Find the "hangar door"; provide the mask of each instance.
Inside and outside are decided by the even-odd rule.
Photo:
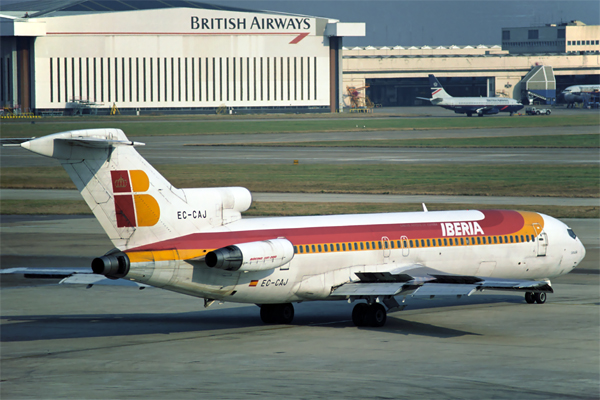
[[[372,102],[385,107],[404,106],[416,106],[429,105],[430,103],[426,101],[417,99],[417,97],[423,97],[427,98],[431,97],[428,77],[422,78],[382,78],[366,79],[367,91],[367,95]],[[495,79],[491,77],[446,77],[436,76],[444,88],[451,96],[466,97],[492,96],[495,92]]]

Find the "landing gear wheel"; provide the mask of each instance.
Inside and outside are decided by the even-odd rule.
[[[546,113],[546,115],[550,115],[551,114],[551,110],[547,110]]]
[[[535,293],[534,298],[535,298],[535,302],[539,304],[544,304],[546,301],[546,293],[542,292],[540,293]]]
[[[274,305],[269,304],[265,304],[260,306],[260,316],[263,323],[267,324],[271,324],[276,322],[276,318],[274,310]]]
[[[387,318],[387,314],[384,306],[378,303],[374,303],[369,305],[367,310],[366,317],[366,321],[368,326],[375,327],[381,327],[385,325]]]
[[[533,304],[535,301],[535,296],[533,292],[526,292],[525,295],[525,299],[528,304]]]
[[[510,112],[510,116],[513,116],[514,113],[512,112]]]
[[[292,303],[286,303],[284,304],[265,304],[261,305],[260,316],[262,321],[267,324],[279,323],[280,324],[289,324],[293,321],[294,315],[294,309]]]
[[[367,326],[366,320],[366,316],[368,308],[369,308],[368,304],[364,303],[357,303],[353,309],[352,314],[352,320],[355,326],[360,327]]]
[[[472,113],[468,112],[466,113],[467,117],[471,117],[472,115]]]
[[[482,117],[485,115],[482,113],[478,113],[478,117]]]
[[[289,324],[293,321],[294,315],[294,308],[292,304],[291,303],[288,303],[279,305],[278,304],[277,322],[281,324]]]

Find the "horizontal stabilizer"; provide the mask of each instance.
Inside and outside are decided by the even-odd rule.
[[[102,285],[123,286],[144,288],[150,286],[143,284],[139,283],[125,279],[109,279],[102,275],[92,274],[75,274],[61,280],[59,283],[62,284],[73,284],[96,285]]]
[[[145,143],[126,140],[113,140],[97,138],[65,138],[63,139],[55,139],[58,141],[64,142],[73,145],[77,145],[86,147],[97,148],[107,148],[113,146],[144,146]]]

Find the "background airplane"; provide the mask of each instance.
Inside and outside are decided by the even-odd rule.
[[[487,114],[497,114],[500,112],[509,112],[511,116],[515,112],[523,108],[523,105],[516,100],[507,98],[497,97],[453,97],[448,94],[437,79],[433,74],[429,74],[429,79],[432,98],[417,97],[418,99],[430,101],[434,105],[452,110],[456,113],[461,113],[465,114],[469,117],[475,114],[481,117]]]
[[[406,300],[416,297],[460,297],[487,290],[500,290],[525,293],[527,303],[545,303],[547,293],[553,292],[549,279],[568,273],[584,258],[586,249],[570,227],[553,218],[539,213],[501,210],[422,212],[242,219],[241,213],[250,207],[253,198],[248,190],[240,187],[179,189],[174,187],[133,148],[144,144],[130,141],[120,129],[90,129],[64,132],[21,142],[25,149],[60,161],[114,245],[114,249],[93,260],[89,273],[74,270],[68,273],[62,283],[98,284],[116,282],[155,287],[203,298],[207,307],[215,301],[258,304],[264,323],[291,323],[294,316],[293,302],[324,300],[358,301],[351,312],[354,325],[379,327],[385,324],[388,311],[404,310]],[[36,269],[36,277],[44,271]]]
[[[564,98],[564,100],[567,104],[567,108],[573,108],[575,103],[588,103],[592,101],[599,101],[600,95],[600,84],[590,84],[586,85],[578,85],[570,86],[563,90],[561,94]]]

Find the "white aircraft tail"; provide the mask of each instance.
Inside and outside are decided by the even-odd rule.
[[[132,249],[196,232],[209,230],[240,219],[241,213],[249,208],[252,200],[249,190],[240,187],[196,189],[176,189],[133,148],[144,144],[130,141],[120,129],[92,129],[58,133],[25,142],[20,145],[35,153],[58,159],[66,170],[94,214],[116,247],[121,250]]]
[[[433,74],[429,74],[429,79],[432,98],[433,99],[439,99],[450,98],[453,97],[449,95],[444,89],[441,84],[438,80]]]

